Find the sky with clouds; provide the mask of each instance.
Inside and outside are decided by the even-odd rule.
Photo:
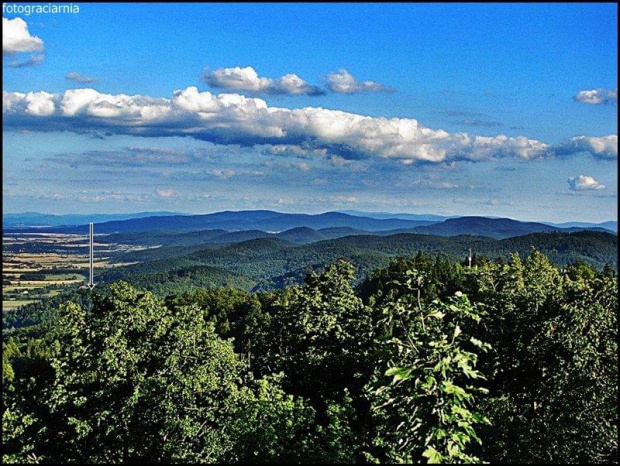
[[[79,4],[79,13],[3,13],[3,207],[5,212],[100,213],[171,210],[194,213],[259,208],[308,213],[350,209],[369,211],[502,216],[526,220],[603,221],[617,218],[617,4],[467,4],[180,5]]]

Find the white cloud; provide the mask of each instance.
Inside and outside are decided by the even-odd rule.
[[[602,88],[596,89],[579,91],[574,97],[575,100],[579,102],[588,104],[597,105],[609,103],[617,101],[617,89],[613,90],[606,90]]]
[[[27,23],[22,19],[18,17],[13,19],[9,19],[2,17],[3,54],[10,55],[23,52],[38,52],[44,50],[44,46],[43,41],[39,37],[33,36],[29,33]]]
[[[89,84],[96,83],[98,80],[95,78],[85,75],[82,74],[75,71],[71,71],[64,77],[68,80],[74,81],[74,82],[82,84]]]
[[[618,139],[617,135],[609,135],[601,137],[591,137],[581,136],[572,138],[566,142],[558,144],[553,147],[553,151],[559,155],[565,155],[583,152],[587,152],[599,158],[613,160],[618,159]]]
[[[394,92],[394,89],[373,81],[359,81],[345,69],[341,69],[337,71],[329,73],[327,77],[327,87],[333,92],[347,94],[366,92]]]
[[[43,117],[52,116],[56,109],[56,101],[57,95],[48,93],[43,91],[39,92],[30,92],[26,94],[20,93],[8,93],[3,90],[3,114],[5,107],[13,110],[17,113],[22,113],[39,117]]]
[[[222,68],[211,71],[206,68],[203,79],[209,86],[228,90],[245,91],[257,93],[292,95],[320,95],[325,93],[319,87],[311,85],[295,74],[288,74],[277,79],[259,77],[257,73],[253,68],[248,66],[244,68],[239,67],[229,68]]]
[[[236,94],[215,95],[208,92],[199,92],[195,86],[175,91],[171,99],[121,94],[113,95],[101,93],[93,89],[70,89],[61,94],[38,92],[21,93],[3,91],[4,127],[37,131],[104,132],[148,137],[187,136],[220,144],[237,144],[245,146],[266,145],[281,146],[285,152],[296,146],[303,148],[302,152],[310,155],[330,153],[349,160],[374,157],[435,163],[459,160],[480,161],[503,157],[515,157],[528,160],[556,154],[561,155],[586,151],[600,158],[617,158],[617,135],[598,137],[578,137],[560,145],[552,145],[522,136],[511,137],[501,134],[493,137],[470,135],[466,133],[451,133],[422,126],[416,119],[375,117],[314,107],[294,109],[268,106],[264,100]]]
[[[570,177],[567,181],[569,185],[569,189],[573,191],[577,191],[600,190],[605,189],[605,185],[603,185],[596,181],[593,177],[589,176],[580,175],[577,177]]]
[[[175,191],[172,189],[160,189],[156,190],[157,197],[164,199],[168,199],[172,197],[174,195]]]

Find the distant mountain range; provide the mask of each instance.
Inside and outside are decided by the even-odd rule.
[[[329,212],[315,215],[282,213],[273,211],[261,210],[254,211],[229,211],[200,215],[170,215],[163,217],[149,217],[101,222],[96,224],[96,233],[120,233],[166,231],[187,232],[208,229],[220,229],[228,231],[236,231],[259,230],[267,232],[279,232],[299,227],[306,227],[316,229],[339,227],[346,227],[370,231],[388,230],[402,228],[412,228],[431,224],[431,221],[423,221],[396,219],[378,219],[354,216],[336,212]],[[38,231],[50,232],[83,233],[87,224],[75,226],[42,228]],[[5,231],[12,228],[5,226]]]
[[[444,220],[445,221],[428,226],[424,226],[415,228],[415,233],[443,236],[472,235],[489,237],[497,239],[501,239],[535,233],[559,231],[577,231],[586,229],[605,230],[599,227],[594,228],[580,227],[562,228],[541,223],[533,222],[522,222],[510,219],[504,218],[468,217],[459,217]]]
[[[360,217],[366,217],[379,219],[395,218],[409,220],[420,220],[437,222],[442,221],[448,218],[452,218],[455,216],[443,216],[431,214],[417,214],[399,213],[377,212],[366,212],[354,210],[345,210],[338,212]]]
[[[618,221],[608,221],[606,222],[598,223],[576,222],[555,223],[545,222],[541,222],[543,223],[560,228],[566,229],[569,228],[586,228],[591,229],[596,228],[600,228],[616,232],[618,231]]]
[[[145,212],[126,214],[71,214],[59,215],[47,214],[36,212],[12,213],[3,215],[3,228],[43,227],[66,226],[71,226],[87,224],[92,222],[97,223],[115,220],[123,220],[148,217],[154,217],[174,215],[178,215],[178,212],[171,212],[164,211],[160,212]]]
[[[123,235],[125,241],[135,234],[135,243],[146,242],[157,244],[174,244],[187,245],[205,243],[231,243],[260,238],[276,237],[297,244],[301,244],[353,235],[368,234],[383,236],[401,233],[411,233],[440,236],[472,235],[501,239],[541,232],[593,230],[617,232],[617,220],[597,224],[578,222],[559,224],[536,222],[523,222],[511,219],[467,216],[448,218],[439,216],[407,214],[392,214],[400,217],[388,217],[388,213],[373,213],[373,217],[362,216],[362,212],[330,212],[319,214],[294,214],[263,210],[247,211],[227,211],[201,215],[181,215],[170,212],[131,214],[121,214],[117,217],[133,215],[132,218],[107,218],[111,215],[84,215],[48,216],[36,213],[14,214],[4,215],[4,232],[32,231],[87,234],[89,222],[96,223],[95,230],[97,234],[108,234]]]

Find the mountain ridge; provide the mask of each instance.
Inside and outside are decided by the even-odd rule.
[[[508,218],[476,216],[450,217],[440,221],[406,219],[402,218],[384,218],[362,217],[333,211],[316,214],[285,213],[267,210],[240,210],[194,215],[161,213],[156,215],[96,222],[95,233],[100,234],[133,235],[138,239],[143,235],[194,235],[197,240],[202,236],[210,242],[228,242],[239,241],[234,237],[250,239],[285,233],[294,238],[294,242],[302,243],[355,234],[371,233],[382,236],[397,233],[415,233],[439,236],[452,236],[465,234],[486,236],[498,239],[545,231],[577,231],[583,229],[602,229],[617,233],[617,222],[611,221],[594,224],[583,222],[568,222],[556,225],[545,222],[526,222]],[[37,227],[14,227],[10,223],[2,226],[5,233],[24,233],[39,232],[87,234],[88,225]],[[207,233],[208,230],[219,230],[221,238],[213,241],[214,233]],[[76,218],[83,218],[80,213]],[[302,229],[295,232],[289,230]]]

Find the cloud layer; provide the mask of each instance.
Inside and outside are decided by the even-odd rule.
[[[13,68],[20,68],[37,66],[42,63],[44,59],[44,55],[32,55],[31,57],[24,60],[15,60],[9,63],[9,66]]]
[[[617,89],[613,90],[607,90],[600,88],[596,89],[579,91],[574,97],[575,100],[581,103],[596,105],[611,103],[617,101]]]
[[[570,177],[567,181],[569,185],[569,189],[572,191],[583,191],[600,190],[605,189],[605,185],[603,185],[596,181],[593,177],[589,176],[580,175],[577,177]]]
[[[95,78],[85,75],[82,74],[75,71],[70,71],[65,77],[66,79],[77,83],[84,84],[92,84],[97,82],[98,80]]]
[[[44,49],[43,41],[39,37],[33,36],[29,33],[27,23],[22,19],[18,17],[13,19],[8,19],[3,17],[2,21],[3,51],[3,55],[12,55],[23,52],[38,52]]]
[[[59,130],[89,133],[97,131],[150,137],[185,136],[221,144],[236,144],[251,146],[260,144],[298,146],[307,151],[323,150],[346,159],[375,157],[395,159],[408,164],[417,161],[436,163],[458,160],[481,161],[504,157],[515,157],[526,160],[550,156],[586,152],[601,158],[617,159],[617,135],[598,137],[577,137],[561,144],[552,145],[522,136],[510,137],[503,135],[488,137],[434,130],[423,126],[415,119],[374,117],[314,107],[295,109],[269,107],[264,100],[236,94],[215,95],[209,92],[199,92],[195,86],[174,92],[171,99],[121,94],[116,95],[104,94],[92,89],[70,89],[61,94],[42,92],[19,93],[3,91],[3,111],[5,128],[10,127],[35,131],[50,131]]]
[[[394,88],[372,81],[359,81],[345,69],[341,69],[337,71],[329,73],[327,77],[327,86],[332,92],[346,94],[350,94],[368,92],[385,92],[389,93],[394,92]]]
[[[213,88],[279,95],[321,95],[325,93],[323,90],[316,86],[311,85],[295,74],[288,74],[277,79],[259,77],[257,72],[250,66],[243,68],[239,67],[227,68],[222,68],[211,71],[207,69],[203,76],[203,81]]]

